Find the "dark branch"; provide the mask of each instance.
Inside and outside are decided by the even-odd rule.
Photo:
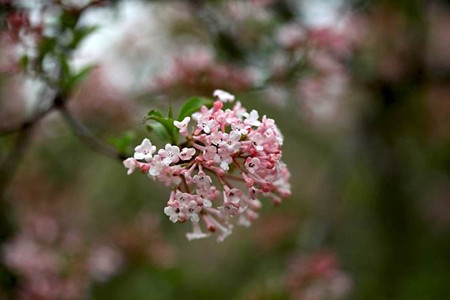
[[[100,140],[83,124],[72,115],[68,110],[66,106],[62,105],[58,107],[61,114],[72,130],[74,134],[80,138],[83,142],[93,150],[99,153],[106,155],[115,159],[122,160],[126,159],[128,156],[124,154],[119,152],[112,147],[104,143]]]
[[[13,147],[8,155],[4,159],[0,167],[0,199],[2,199],[7,187],[9,183],[12,179],[29,145],[31,139],[33,128],[32,124],[31,124],[19,130],[19,134],[17,138]]]
[[[41,120],[42,119],[55,108],[53,104],[48,107],[40,111],[22,123],[18,125],[8,127],[4,128],[0,128],[0,136],[4,136],[7,135],[12,134],[19,131],[24,130],[30,127]]]

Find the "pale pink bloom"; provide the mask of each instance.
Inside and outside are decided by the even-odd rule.
[[[156,147],[152,145],[151,141],[149,139],[145,138],[140,145],[135,148],[134,158],[140,160],[144,160],[148,162],[152,158],[152,154],[156,151]]]
[[[200,128],[204,132],[208,134],[218,125],[216,121],[208,116],[204,116],[206,117],[201,117],[200,121],[199,119],[198,128]]]
[[[200,226],[198,222],[193,222],[193,231],[189,233],[186,234],[187,239],[190,241],[197,239],[205,238],[210,236],[212,234],[202,232]]]
[[[235,153],[236,152],[240,149],[240,145],[239,141],[241,137],[241,134],[237,131],[231,131],[230,134],[224,133],[221,141],[218,146],[224,148],[231,153]]]
[[[212,181],[211,177],[207,175],[202,171],[201,171],[196,175],[194,176],[192,181],[195,183],[197,188],[200,189],[206,190],[210,188]]]
[[[220,148],[218,150],[218,155],[215,156],[214,162],[220,165],[220,168],[224,170],[224,171],[228,171],[229,169],[229,163],[230,165],[233,161],[231,156],[230,155],[232,154],[228,149]]]
[[[139,165],[135,158],[128,158],[127,159],[123,161],[124,166],[128,169],[127,173],[128,175],[132,174]]]
[[[180,134],[184,135],[182,136],[187,136],[188,134],[188,130],[187,132],[188,125],[191,119],[190,117],[186,117],[180,122],[175,120],[174,123],[175,126],[180,129]]]
[[[244,120],[244,124],[247,124],[253,126],[260,126],[262,122],[258,121],[259,115],[257,111],[255,110],[253,110],[249,113],[244,113],[244,117],[247,118]]]
[[[226,103],[227,102],[232,102],[235,100],[235,96],[225,91],[218,89],[213,92],[213,96],[222,102]]]
[[[240,190],[236,188],[232,188],[234,189],[229,189],[225,192],[225,196],[226,200],[230,201],[231,203],[235,205],[239,205],[243,196],[243,192]]]
[[[149,175],[153,176],[157,176],[161,174],[161,173],[165,167],[165,165],[162,161],[161,157],[158,155],[152,159],[149,170]]]
[[[253,174],[254,173],[260,168],[261,161],[257,158],[248,158],[246,161],[245,166],[248,171]]]
[[[164,208],[164,212],[168,217],[169,215],[170,222],[171,220],[174,224],[175,223],[178,221],[181,214],[181,210],[177,207],[174,207],[168,206]]]
[[[179,158],[180,150],[178,146],[174,146],[170,144],[166,144],[165,149],[166,150],[159,150],[158,155],[159,155],[163,158],[162,161],[165,165],[169,165],[173,163],[177,163],[179,160]]]
[[[190,160],[194,155],[196,151],[194,148],[183,148],[179,155],[179,158],[184,161]]]
[[[263,196],[271,199],[274,204],[279,204],[283,198],[290,195],[289,172],[286,166],[281,160],[282,155],[281,148],[283,138],[274,121],[265,116],[260,120],[257,110],[247,113],[238,101],[232,109],[223,110],[223,103],[219,100],[215,101],[211,110],[204,106],[191,117],[196,121],[194,133],[185,140],[188,146],[181,149],[177,146],[168,144],[146,163],[140,163],[140,169],[148,172],[151,177],[172,188],[172,192],[164,212],[172,223],[181,223],[189,221],[193,223],[193,231],[187,234],[188,240],[210,236],[201,230],[199,222],[203,222],[208,231],[217,233],[218,241],[222,241],[231,233],[234,223],[248,227],[258,216],[257,210],[261,209],[261,202],[256,198]],[[186,129],[188,118],[175,124],[181,133]],[[216,92],[216,97],[227,95]]]

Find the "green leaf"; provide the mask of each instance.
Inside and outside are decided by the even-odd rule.
[[[173,115],[173,111],[171,102],[169,100],[169,107],[168,114],[168,118],[172,119],[174,118]]]
[[[20,63],[23,69],[26,70],[28,66],[29,62],[29,59],[28,54],[27,56],[26,54],[22,56],[20,60]]]
[[[175,144],[177,141],[178,136],[177,129],[173,124],[174,120],[171,118],[166,118],[162,113],[157,110],[151,110],[147,115],[145,121],[150,120],[156,121],[157,122],[161,124],[166,130],[171,142]]]
[[[164,115],[159,111],[155,109],[153,110],[152,110],[148,112],[145,120],[151,119],[153,117],[160,117],[164,118]]]
[[[136,135],[134,131],[127,131],[123,136],[119,137],[110,137],[108,141],[121,153],[131,153],[132,148],[132,144],[133,146],[135,141]]]
[[[37,62],[39,67],[42,68],[42,63],[47,54],[54,53],[57,43],[56,39],[52,37],[44,37],[39,44],[38,49],[38,53]]]
[[[88,36],[92,33],[96,31],[99,27],[100,26],[93,26],[85,26],[77,28],[73,31],[73,38],[69,46],[69,48],[73,49],[77,48],[80,43]]]
[[[66,10],[68,11],[63,11],[63,12],[60,16],[59,22],[62,27],[65,28],[75,28],[79,18],[79,14],[72,12],[74,11],[70,11]]]
[[[210,99],[202,97],[193,97],[186,101],[181,108],[178,116],[178,120],[180,121],[184,119],[186,117],[191,115],[195,112],[199,110],[203,106],[211,107],[213,103],[214,102]]]
[[[168,133],[164,126],[159,123],[155,122],[152,122],[146,126],[147,131],[150,133],[155,133],[161,141],[165,142],[163,143],[169,142],[171,141],[171,137]]]
[[[67,84],[68,85],[68,89],[71,89],[77,84],[89,75],[89,73],[97,66],[93,65],[90,65],[83,68],[77,73],[71,76]]]

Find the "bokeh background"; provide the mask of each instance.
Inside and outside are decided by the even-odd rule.
[[[205,1],[113,1],[1,0],[0,47],[0,299],[292,299],[311,300],[346,299],[450,299],[450,8],[447,1],[291,0]],[[189,242],[184,236],[191,226],[171,223],[162,212],[170,191],[140,174],[127,175],[121,161],[146,136],[161,147],[161,142],[147,132],[142,120],[148,111],[155,108],[166,110],[171,102],[175,109],[191,96],[210,96],[216,87],[231,92],[246,106],[274,118],[285,136],[283,158],[292,173],[292,196],[275,208],[266,200],[260,218],[249,228],[238,228],[221,244],[213,238]]]

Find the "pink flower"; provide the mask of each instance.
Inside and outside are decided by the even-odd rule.
[[[196,151],[194,148],[183,148],[179,155],[179,158],[184,161],[190,160],[194,155]]]
[[[227,102],[232,102],[235,100],[235,96],[225,91],[218,89],[217,89],[213,92],[213,96],[222,102],[226,103]]]
[[[187,137],[182,149],[175,145],[168,144],[153,157],[139,164],[140,170],[147,170],[150,177],[172,188],[172,192],[164,212],[172,223],[182,223],[190,221],[193,225],[193,232],[186,234],[189,240],[206,237],[216,232],[218,241],[223,241],[232,231],[234,223],[243,226],[249,226],[258,216],[257,212],[261,207],[261,202],[256,198],[263,196],[271,199],[274,204],[279,204],[283,198],[290,195],[290,174],[286,166],[281,160],[282,155],[281,148],[283,138],[274,121],[264,116],[261,121],[256,110],[247,113],[239,102],[231,109],[223,110],[223,101],[232,101],[230,94],[219,90],[214,93],[219,100],[215,101],[211,109],[203,107],[191,116],[196,123],[194,132],[189,135],[186,130],[189,117],[175,124],[181,134]],[[128,169],[135,167],[132,160],[127,160],[126,165]],[[210,233],[204,233],[201,227],[202,223]]]
[[[140,145],[135,148],[134,158],[140,160],[144,160],[148,162],[152,157],[152,154],[156,151],[156,147],[152,145],[152,144],[149,139],[145,138]]]
[[[244,124],[250,125],[253,126],[260,126],[262,122],[258,121],[259,115],[257,111],[255,110],[253,110],[249,113],[244,113],[244,117],[247,118],[244,120]]]
[[[261,161],[257,158],[248,158],[246,161],[245,166],[249,173],[254,174],[259,168],[261,164]]]
[[[177,121],[174,121],[174,125],[178,128],[180,129],[180,134],[184,135],[182,136],[187,136],[188,134],[187,128],[189,123],[191,119],[190,117],[185,117],[181,122]]]
[[[128,175],[132,174],[139,165],[135,158],[128,158],[127,159],[123,161],[124,166],[128,169],[127,173]]]
[[[153,176],[157,176],[160,175],[163,170],[165,166],[165,165],[162,161],[161,157],[159,156],[155,156],[151,163],[149,170],[149,175]]]
[[[158,155],[162,157],[163,158],[162,161],[165,165],[169,165],[172,163],[176,163],[180,160],[179,159],[180,150],[178,146],[174,146],[170,144],[166,144],[165,149],[166,150],[159,150]]]

